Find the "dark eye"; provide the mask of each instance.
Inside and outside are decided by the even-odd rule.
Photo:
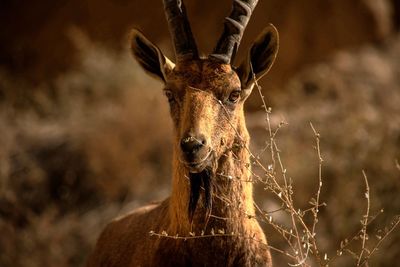
[[[241,94],[239,90],[237,90],[232,92],[231,92],[228,99],[229,102],[234,103],[238,102],[239,98],[240,98],[240,94]]]
[[[174,100],[174,95],[172,91],[170,90],[164,90],[164,92],[169,102],[173,102]]]

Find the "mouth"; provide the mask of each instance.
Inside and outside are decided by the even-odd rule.
[[[189,162],[181,159],[180,161],[188,168],[190,173],[199,173],[203,171],[209,164],[211,160],[211,155],[212,150],[210,148],[209,150],[205,156],[201,159],[197,161],[193,162]]]

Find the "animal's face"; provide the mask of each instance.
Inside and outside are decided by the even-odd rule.
[[[247,95],[247,90],[242,90],[240,80],[236,72],[227,64],[223,64],[207,60],[196,60],[187,62],[176,67],[166,75],[166,83],[164,91],[170,106],[171,115],[175,129],[176,142],[179,149],[179,155],[180,161],[186,165],[191,172],[200,172],[211,163],[212,159],[219,158],[226,148],[231,146],[234,140],[237,121],[242,114],[243,103]]]
[[[179,155],[181,162],[185,164],[191,172],[200,172],[211,163],[211,159],[219,158],[226,148],[233,144],[238,119],[243,113],[243,103],[251,92],[254,84],[254,78],[260,77],[268,71],[276,56],[278,44],[277,33],[273,26],[268,26],[258,38],[249,52],[248,56],[235,71],[230,64],[221,63],[212,58],[206,59],[182,60],[176,65],[163,55],[159,49],[145,38],[140,32],[135,31],[133,35],[132,49],[134,55],[143,68],[163,81],[165,85],[164,92],[169,102],[171,114],[174,124],[177,144],[180,150]]]
[[[164,55],[159,48],[148,40],[137,30],[133,31],[131,47],[134,56],[142,67],[149,73],[163,81],[165,85],[164,91],[169,103],[176,134],[176,145],[180,161],[185,164],[191,173],[197,173],[202,171],[211,163],[212,159],[219,158],[226,148],[231,147],[237,130],[237,126],[243,115],[243,103],[252,90],[255,80],[266,74],[274,62],[278,49],[278,33],[274,26],[268,25],[254,42],[244,61],[236,69],[231,65],[248,19],[257,2],[256,0],[247,1],[235,0],[232,13],[225,23],[224,31],[213,53],[206,58],[200,58],[190,28],[182,1],[170,0],[163,0],[176,54],[177,61],[176,65]]]

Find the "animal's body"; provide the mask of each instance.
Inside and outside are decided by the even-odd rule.
[[[146,70],[160,79],[165,83],[165,93],[169,102],[174,128],[174,146],[172,184],[171,196],[162,202],[143,207],[111,222],[102,233],[88,262],[88,266],[259,266],[273,266],[265,235],[255,217],[250,167],[249,138],[244,119],[243,104],[251,92],[256,78],[260,77],[268,71],[276,56],[278,45],[277,31],[272,25],[268,26],[256,40],[243,63],[236,70],[230,63],[237,47],[250,14],[257,1],[251,0],[243,1],[235,0],[233,10],[225,25],[224,32],[213,54],[206,58],[199,58],[183,6],[181,2],[165,0],[164,3],[176,52],[177,61],[176,65],[166,58],[158,48],[137,31],[132,34],[132,50],[135,57]],[[241,23],[243,27],[239,27],[236,23]]]

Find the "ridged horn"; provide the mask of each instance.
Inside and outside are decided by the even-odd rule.
[[[190,26],[186,13],[185,7],[183,1],[179,0],[163,0],[164,7],[167,20],[168,21],[169,29],[173,42],[177,61],[192,59],[198,59],[198,52],[197,48]]]
[[[234,59],[245,29],[253,11],[259,0],[233,0],[233,5],[231,13],[228,18],[227,16],[225,19],[223,32],[213,52],[210,57],[219,61],[226,64],[230,64]]]

